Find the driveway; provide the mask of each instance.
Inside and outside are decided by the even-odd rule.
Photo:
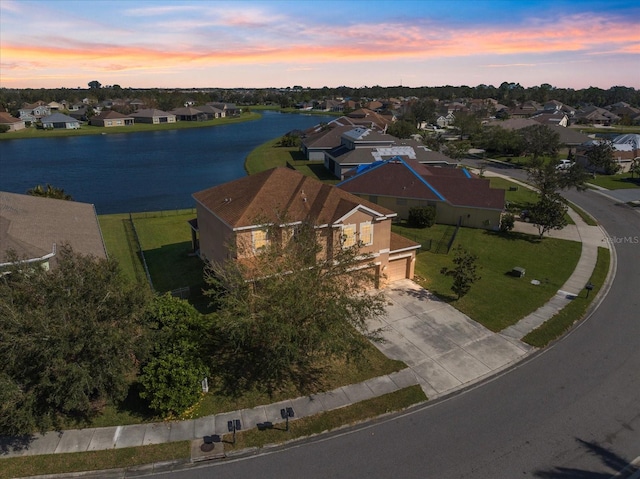
[[[382,336],[385,341],[376,345],[387,357],[403,361],[413,370],[427,397],[433,399],[475,382],[511,365],[534,349],[521,342],[490,331],[410,280],[402,280],[390,284],[384,292],[388,300],[387,317],[369,323],[370,328],[382,328]]]

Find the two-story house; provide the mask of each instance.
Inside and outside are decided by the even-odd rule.
[[[361,266],[373,268],[376,279],[376,288],[395,280],[413,277],[416,251],[421,246],[391,232],[391,220],[397,215],[392,211],[288,168],[276,168],[207,189],[193,194],[196,204],[197,218],[191,221],[193,246],[203,260],[215,263],[250,258],[269,242],[279,238],[269,238],[267,224],[279,224],[286,218],[284,229],[291,228],[292,232],[303,222],[314,224],[322,256],[331,258],[335,248],[347,248],[360,241],[362,254],[369,256]]]

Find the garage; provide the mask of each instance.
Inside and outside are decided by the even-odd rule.
[[[408,271],[410,271],[410,266],[411,256],[405,256],[405,257],[394,259],[390,259],[390,260],[385,271],[387,278],[387,282],[391,282],[407,278],[408,276]]]

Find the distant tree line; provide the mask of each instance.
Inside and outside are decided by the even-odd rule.
[[[188,99],[200,104],[215,101],[234,103],[241,105],[270,104],[286,107],[292,107],[301,102],[334,98],[347,98],[357,101],[374,98],[413,97],[424,99],[452,100],[462,98],[481,99],[492,98],[507,106],[530,100],[540,102],[556,100],[568,105],[592,104],[600,107],[623,101],[635,106],[640,105],[640,90],[631,87],[617,86],[606,89],[591,87],[585,89],[557,88],[549,84],[525,88],[518,83],[504,82],[497,87],[492,85],[417,87],[398,86],[386,87],[378,86],[353,88],[348,86],[313,88],[302,87],[241,89],[208,88],[194,89],[146,89],[128,88],[117,85],[103,85],[95,79],[88,88],[30,89],[0,89],[0,104],[12,112],[25,103],[32,103],[39,100],[48,101],[59,101],[64,99],[73,102],[88,98],[96,102],[118,98],[138,98],[148,106],[167,110],[182,106]]]

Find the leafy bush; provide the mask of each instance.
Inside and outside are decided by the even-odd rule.
[[[511,231],[514,227],[515,225],[515,218],[513,214],[511,213],[507,213],[502,216],[500,226],[500,231],[504,233]]]
[[[10,126],[5,124],[1,124],[0,127],[0,133],[5,133],[9,131],[10,130]]]
[[[435,222],[436,212],[435,208],[430,206],[424,207],[413,207],[409,209],[408,223],[410,227],[421,228],[425,228],[433,226]]]

